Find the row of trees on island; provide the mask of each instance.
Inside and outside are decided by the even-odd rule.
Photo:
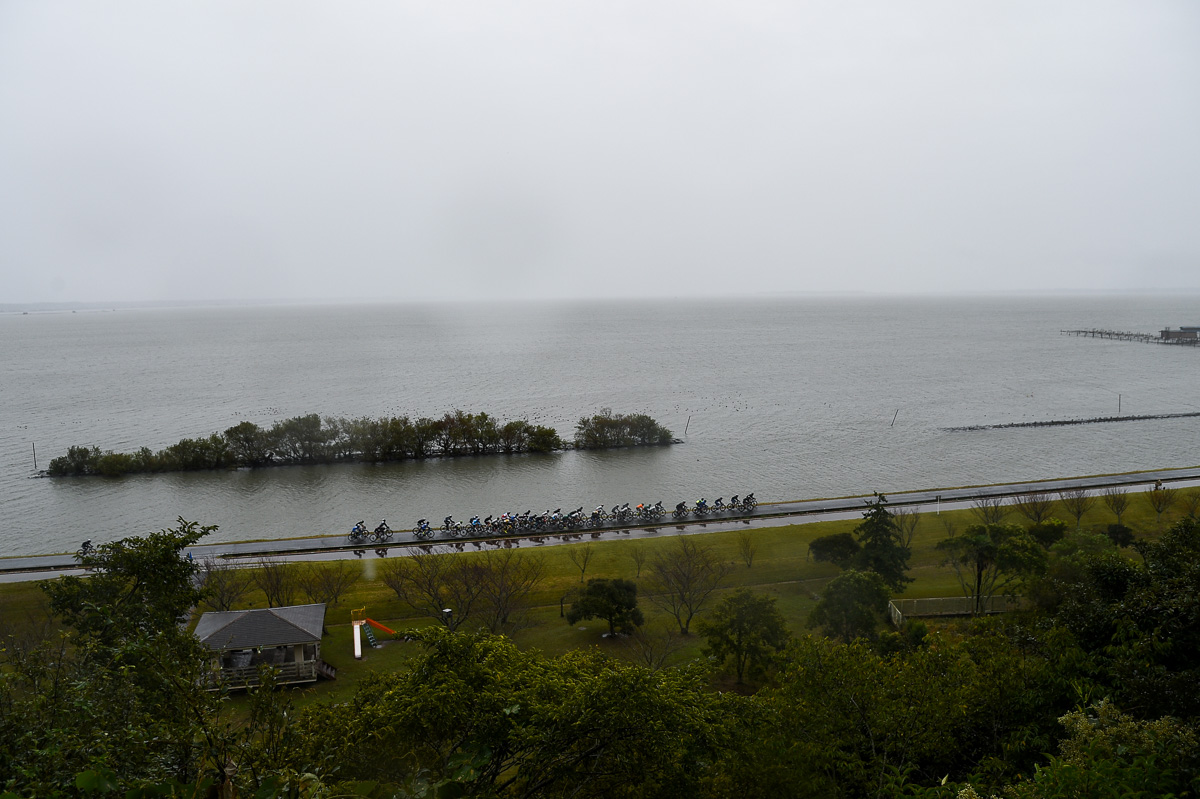
[[[438,418],[398,416],[348,419],[311,414],[280,420],[267,429],[247,420],[206,438],[187,438],[156,452],[145,446],[133,453],[101,451],[99,447],[71,446],[65,455],[52,459],[46,472],[51,476],[86,475],[117,476],[132,473],[165,472],[348,462],[386,462],[452,456],[551,452],[569,447],[554,427],[533,424],[525,420],[502,421],[488,414],[456,410]],[[607,408],[595,415],[579,419],[572,446],[584,449],[672,444],[672,433],[646,414],[615,414]]]

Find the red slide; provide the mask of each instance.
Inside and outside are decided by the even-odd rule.
[[[382,631],[383,631],[389,634],[395,635],[395,631],[369,618],[363,618],[366,622]]]

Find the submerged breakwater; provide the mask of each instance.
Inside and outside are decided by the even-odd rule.
[[[1200,417],[1200,412],[1157,414],[1101,417],[1082,419],[1050,420],[1027,422],[1019,422],[990,425],[977,425],[943,428],[946,432],[954,432],[1039,427],[1049,427],[1154,420],[1194,418]]]

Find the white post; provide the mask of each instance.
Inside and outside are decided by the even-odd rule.
[[[364,622],[362,620],[353,622],[354,659],[358,660],[362,660],[361,631],[361,627]]]

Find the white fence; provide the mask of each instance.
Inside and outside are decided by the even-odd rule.
[[[907,618],[948,617],[975,615],[975,600],[963,597],[899,599],[890,600],[888,610],[890,619],[895,627],[900,628]],[[992,597],[982,602],[981,614],[993,614],[1009,612],[1020,609],[1022,602],[1022,597],[1000,595]]]

